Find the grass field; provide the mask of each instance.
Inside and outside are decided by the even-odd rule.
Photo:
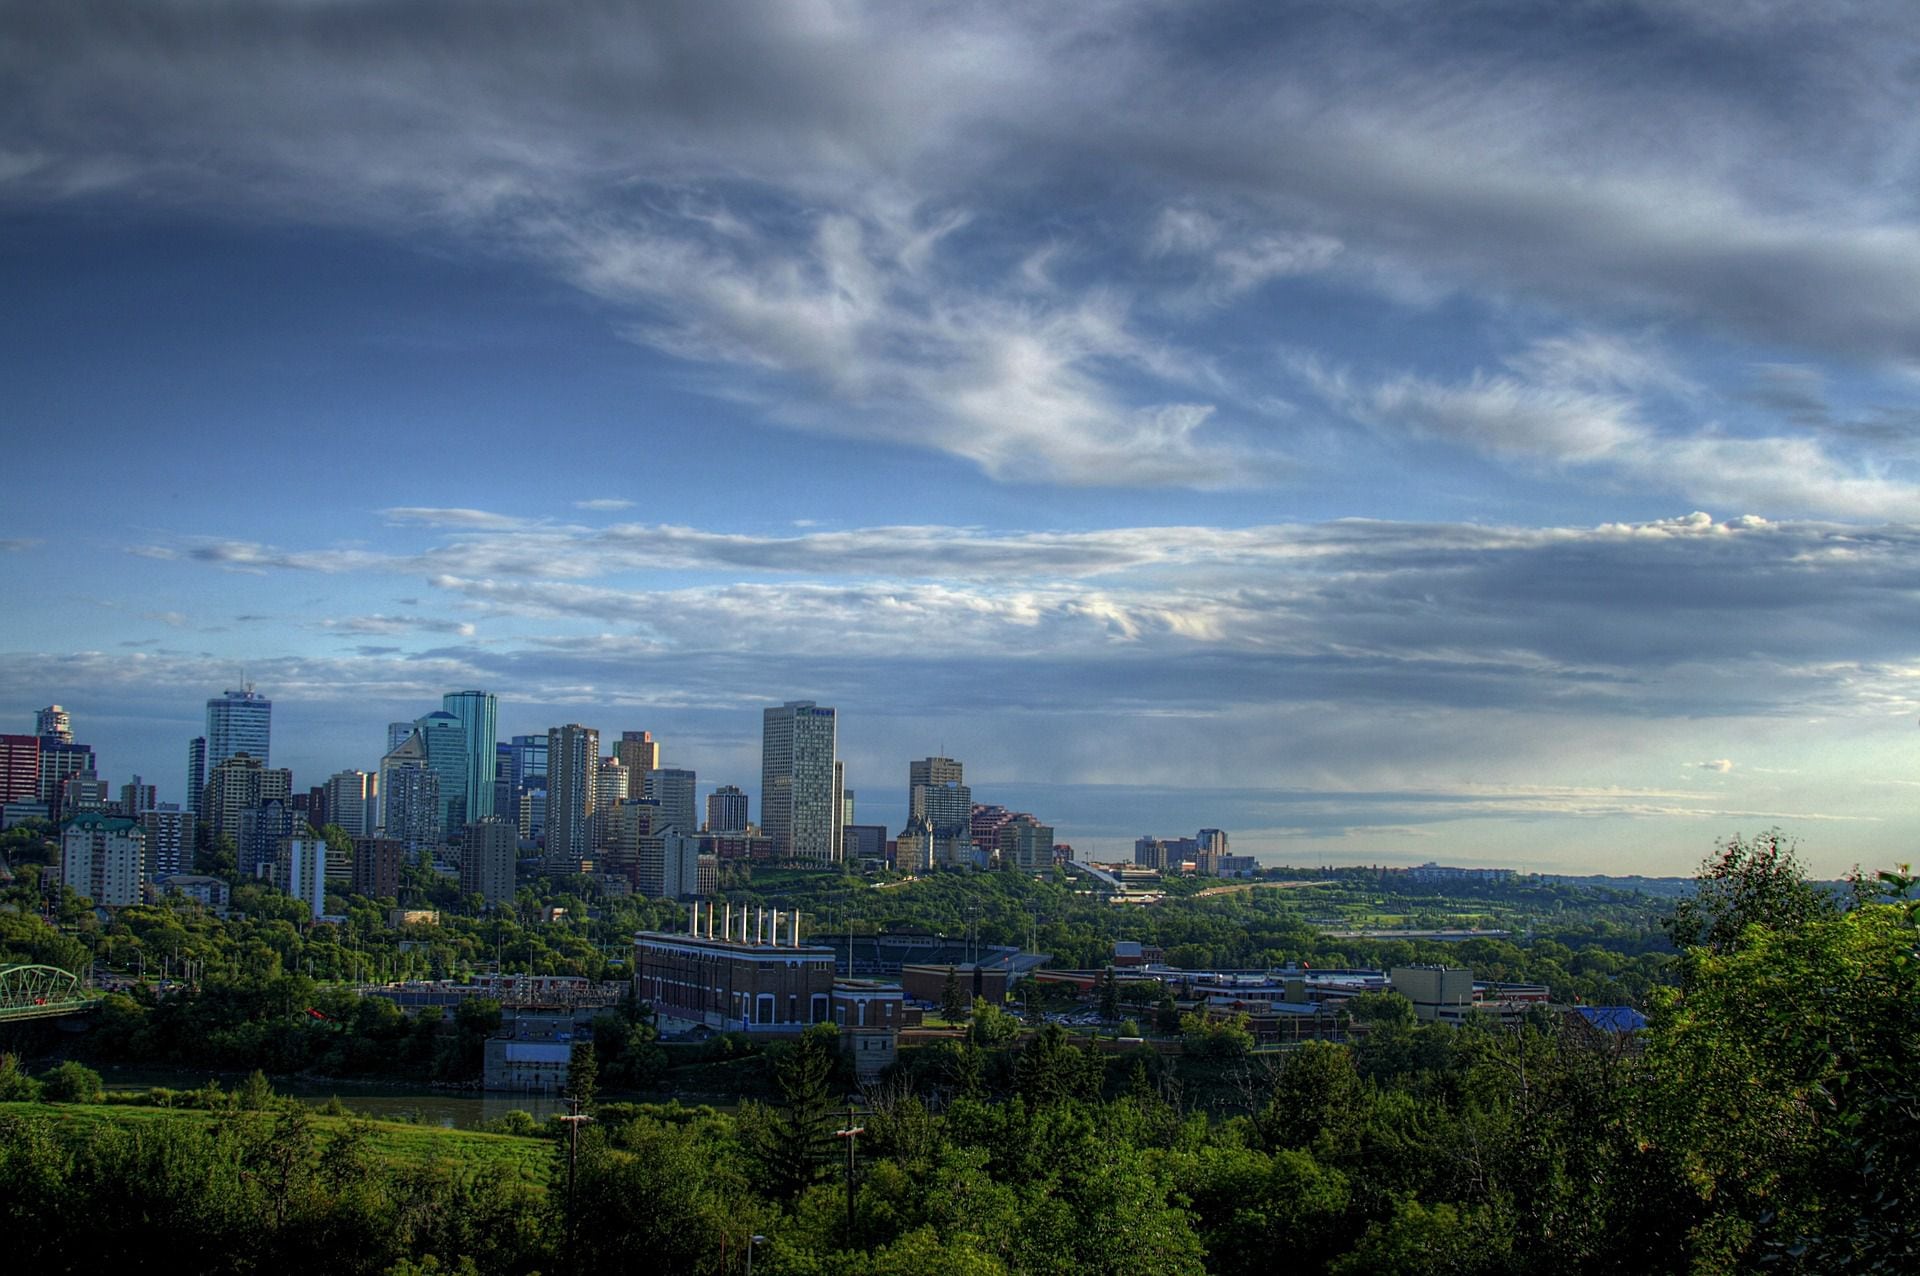
[[[370,1145],[377,1154],[396,1166],[438,1165],[516,1179],[541,1189],[546,1186],[554,1145],[542,1138],[530,1138],[315,1114],[315,1133],[323,1143],[350,1125],[366,1129]],[[22,1115],[42,1117],[67,1128],[86,1131],[110,1125],[133,1126],[169,1121],[209,1122],[225,1114],[193,1109],[144,1107],[131,1105],[62,1104],[0,1102],[0,1117]],[[267,1114],[243,1114],[265,1119]]]

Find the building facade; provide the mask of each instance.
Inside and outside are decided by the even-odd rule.
[[[63,743],[73,743],[73,737],[70,714],[61,706],[56,704],[37,711],[35,717],[35,733],[37,737],[48,737]]]
[[[371,898],[396,899],[399,893],[401,869],[408,850],[400,839],[389,837],[354,837],[351,855],[350,888],[354,893]]]
[[[12,802],[32,802],[38,800],[40,739],[38,735],[7,735],[0,735],[0,805]]]
[[[324,791],[324,822],[335,824],[351,837],[371,837],[377,833],[380,825],[379,802],[379,778],[377,773],[355,770],[345,770],[334,774],[322,787]]]
[[[208,825],[214,838],[229,837],[239,842],[242,813],[270,801],[291,802],[291,772],[267,767],[262,759],[241,752],[212,767],[203,795],[200,819]]]
[[[443,711],[453,715],[462,727],[467,763],[465,823],[494,816],[494,785],[497,742],[497,698],[491,693],[475,689],[443,695]]]
[[[489,907],[513,900],[517,885],[518,838],[516,828],[501,817],[488,817],[469,826],[468,835],[463,845],[460,866],[461,889],[464,893],[481,895]]]
[[[138,817],[146,842],[145,878],[150,882],[173,876],[191,873],[194,866],[195,828],[193,817],[176,803],[156,804]]]
[[[470,797],[468,786],[470,771],[465,726],[452,713],[437,711],[418,720],[415,726],[424,746],[425,762],[438,778],[441,837],[447,839],[455,838],[467,823]]]
[[[145,835],[136,821],[99,812],[90,812],[75,817],[63,826],[61,840],[61,881],[64,886],[91,899],[96,906],[119,907],[141,903],[145,868]]]
[[[232,757],[243,754],[258,760],[262,766],[270,766],[271,701],[255,692],[250,684],[239,691],[228,691],[206,702],[206,763],[209,773]]]
[[[647,774],[645,795],[659,805],[660,828],[673,827],[685,834],[692,835],[699,833],[696,798],[697,784],[695,771],[679,768],[656,768]]]
[[[591,819],[596,809],[596,780],[600,756],[598,731],[578,724],[569,724],[548,730],[548,779],[545,830],[545,858],[550,867],[564,868],[590,858],[593,849]]]
[[[635,981],[639,997],[650,1003],[663,1032],[683,1032],[697,1028],[771,1036],[796,1035],[812,1024],[831,1021],[835,954],[829,949],[803,945],[797,941],[797,920],[786,914],[727,909],[720,919],[711,904],[694,906],[687,933],[643,932],[635,938]]]
[[[773,842],[775,858],[830,863],[840,860],[840,798],[836,783],[836,711],[809,701],[796,701],[763,710],[762,827]]]
[[[733,785],[722,785],[708,797],[706,808],[706,831],[712,833],[732,833],[743,832],[747,827],[749,814],[748,799],[744,791]]]

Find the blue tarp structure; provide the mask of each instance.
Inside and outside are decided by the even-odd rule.
[[[1607,1007],[1581,1006],[1577,1010],[1588,1022],[1605,1031],[1617,1033],[1628,1033],[1643,1030],[1648,1026],[1648,1020],[1644,1015],[1630,1007],[1620,1006]]]

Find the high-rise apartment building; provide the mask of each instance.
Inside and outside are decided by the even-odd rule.
[[[267,768],[261,759],[242,753],[229,758],[212,768],[203,797],[201,818],[209,827],[213,838],[240,838],[241,812],[275,800],[291,805],[291,774],[288,770]]]
[[[696,774],[693,770],[677,768],[657,768],[649,773],[646,796],[658,804],[660,828],[672,827],[690,836],[698,833],[697,819]]]
[[[243,877],[254,878],[269,872],[277,861],[280,847],[285,839],[306,832],[306,824],[293,807],[291,799],[274,798],[239,812],[238,832],[235,838],[238,868]]]
[[[117,907],[141,903],[145,856],[145,836],[137,821],[89,811],[70,820],[62,830],[60,876],[64,886],[91,899],[96,906]]]
[[[773,841],[775,857],[827,863],[839,860],[840,799],[836,782],[836,711],[809,701],[796,701],[763,710],[763,756],[761,798],[762,826]]]
[[[386,837],[362,837],[353,839],[351,856],[350,889],[354,893],[371,898],[394,899],[398,897],[401,869],[408,853],[405,845],[398,839]]]
[[[194,866],[195,832],[192,816],[178,804],[168,803],[152,806],[137,818],[146,839],[144,875],[148,882],[157,882],[167,877],[192,872]]]
[[[277,849],[274,864],[275,885],[308,906],[311,917],[318,919],[325,914],[328,879],[327,845],[324,839],[317,836],[287,836]]]
[[[745,831],[748,823],[749,811],[747,795],[735,785],[722,785],[708,797],[706,806],[707,814],[707,831],[714,833]]]
[[[262,766],[270,766],[271,701],[258,694],[249,683],[240,691],[228,691],[206,702],[206,765],[209,773],[229,759],[241,753],[258,760]]]
[[[626,765],[616,756],[602,759],[597,767],[595,787],[595,802],[597,808],[604,808],[631,797],[646,796],[632,791],[633,776]]]
[[[438,845],[442,837],[439,777],[428,762],[425,743],[418,731],[412,731],[405,740],[382,759],[378,783],[381,815],[381,832],[384,837],[398,842],[409,851]]]
[[[36,711],[35,735],[41,737],[50,737],[64,743],[71,744],[73,739],[70,714],[61,706],[56,704]]]
[[[466,727],[454,715],[445,711],[436,711],[416,721],[415,726],[424,746],[427,765],[437,774],[439,785],[441,834],[445,838],[453,838],[465,826],[470,795],[467,788],[470,774]]]
[[[40,739],[39,735],[0,735],[0,805],[12,802],[32,802],[38,800]]]
[[[600,755],[598,731],[576,723],[549,729],[545,856],[549,865],[563,867],[589,857],[592,850],[591,818],[596,810],[596,782]]]
[[[518,846],[517,829],[500,817],[488,817],[470,825],[461,851],[460,876],[462,892],[482,895],[490,907],[513,899],[515,893]]]
[[[351,837],[372,837],[379,827],[379,778],[377,773],[355,770],[345,770],[336,773],[324,784],[324,821],[336,825]]]
[[[497,739],[497,699],[492,693],[475,689],[443,695],[443,710],[453,715],[463,726],[467,764],[465,821],[469,822],[495,815],[493,788]]]
[[[145,812],[153,809],[157,804],[157,786],[144,783],[141,776],[135,774],[129,782],[121,787],[119,800],[120,814],[126,817],[138,820]]]

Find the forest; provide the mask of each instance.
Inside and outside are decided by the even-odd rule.
[[[100,1111],[78,1065],[36,1081],[17,1060],[1,1065],[0,1222],[29,1270],[83,1270],[167,1248],[207,1271],[588,1271],[737,1272],[802,1273],[1677,1272],[1908,1272],[1920,1262],[1906,1191],[1920,1160],[1920,935],[1913,879],[1885,873],[1841,896],[1806,881],[1786,844],[1727,842],[1663,920],[1671,952],[1643,1000],[1651,1027],[1627,1036],[1597,1031],[1577,1017],[1542,1017],[1516,1030],[1424,1025],[1391,993],[1355,1004],[1356,1040],[1222,1061],[1246,1098],[1234,1111],[1192,1103],[1184,1076],[1155,1050],[1105,1054],[1053,1026],[980,1034],[920,1051],[854,1100],[829,1028],[765,1052],[766,1094],[727,1110],[602,1101],[572,1142],[559,1123],[503,1136],[547,1145],[545,1175],[512,1176],[458,1159],[391,1158],[371,1128],[274,1098],[263,1080],[247,1094],[205,1096],[143,1122],[62,1120],[63,1113]],[[600,1081],[589,1071],[574,1086],[592,1097]]]

